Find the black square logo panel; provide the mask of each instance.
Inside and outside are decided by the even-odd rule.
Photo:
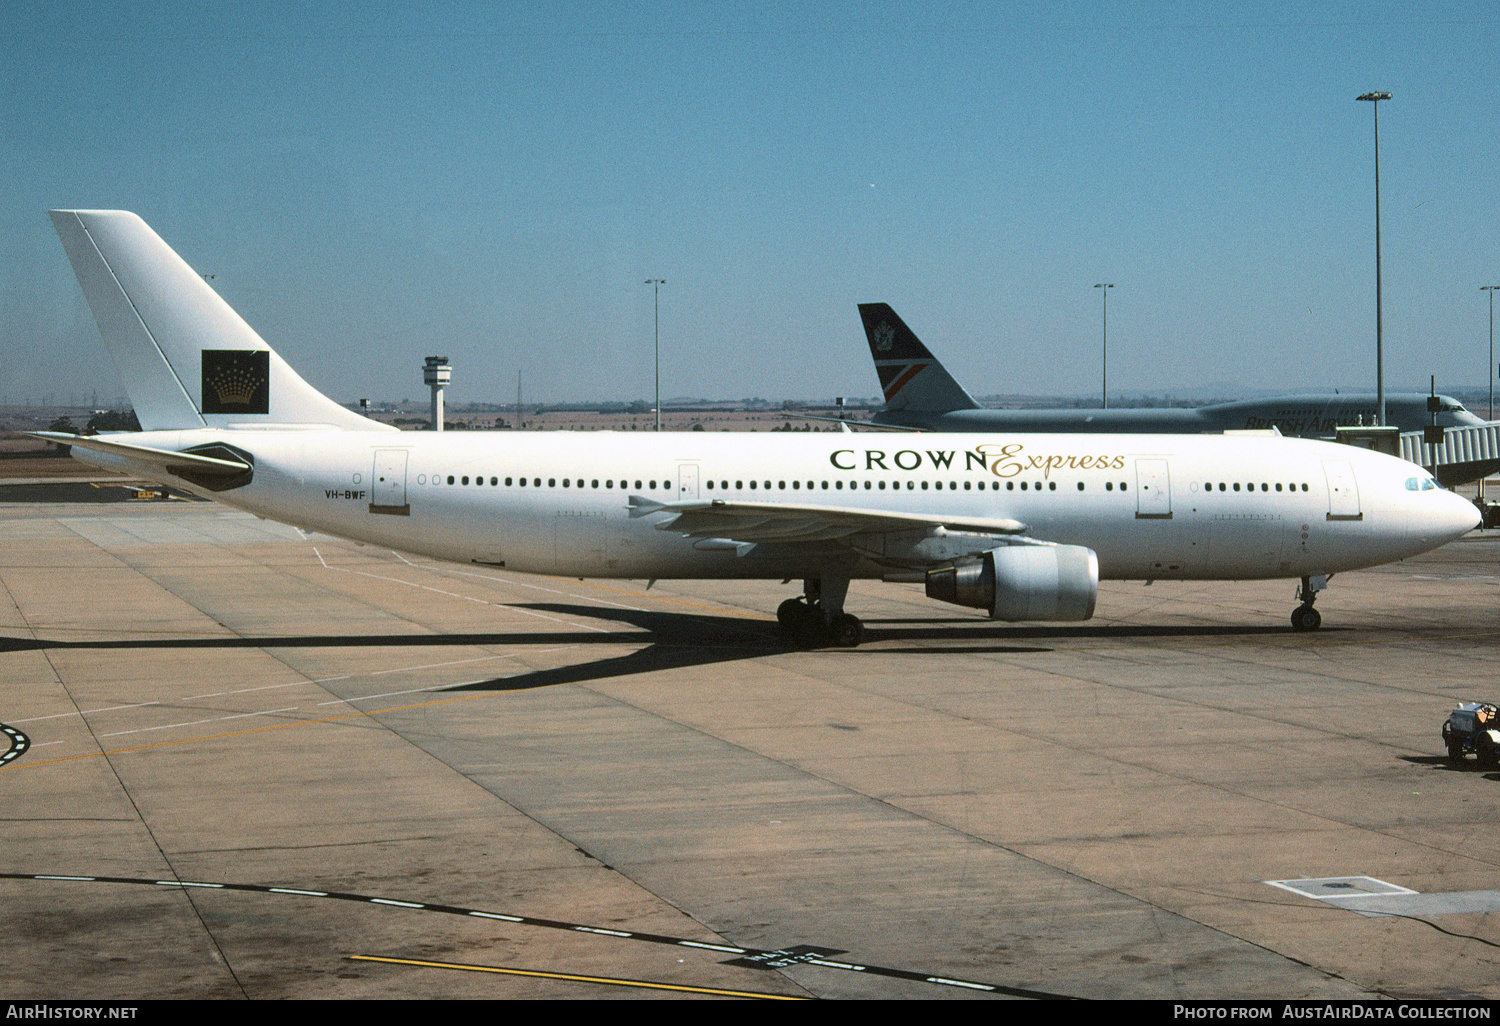
[[[201,412],[205,414],[269,414],[269,350],[202,350]]]

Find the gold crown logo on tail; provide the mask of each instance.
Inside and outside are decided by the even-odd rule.
[[[265,350],[202,350],[202,413],[265,414],[269,412],[269,352]]]

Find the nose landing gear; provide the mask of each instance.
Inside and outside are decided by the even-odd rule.
[[[1302,577],[1295,596],[1301,603],[1291,614],[1290,621],[1293,628],[1298,631],[1315,631],[1321,626],[1322,617],[1314,607],[1315,598],[1318,592],[1327,588],[1329,577],[1324,575]]]

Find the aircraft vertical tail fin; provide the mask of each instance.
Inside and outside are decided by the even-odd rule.
[[[144,430],[148,431],[208,427],[321,424],[348,430],[380,430],[388,427],[358,415],[321,394],[295,373],[215,291],[135,214],[123,211],[54,210],[49,213]]]
[[[980,404],[949,373],[886,303],[872,303],[858,306],[888,409],[933,412],[980,408]]]

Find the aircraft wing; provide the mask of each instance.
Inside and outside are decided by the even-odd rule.
[[[948,517],[892,511],[856,509],[840,506],[714,500],[659,503],[641,496],[629,497],[632,518],[663,511],[674,515],[658,524],[657,528],[694,537],[725,538],[744,543],[771,543],[836,541],[856,536],[941,530],[974,534],[1003,536],[1022,534],[1028,527],[1022,522],[1007,518]]]

